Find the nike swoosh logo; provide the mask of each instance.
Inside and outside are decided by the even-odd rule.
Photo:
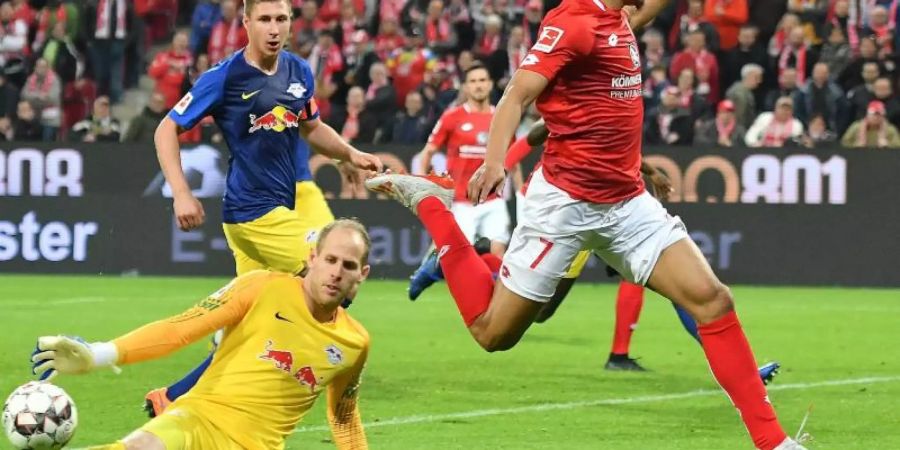
[[[284,321],[292,323],[294,322],[290,320],[282,316],[281,316],[279,312],[276,312],[275,314],[275,318],[278,320]]]
[[[254,91],[249,93],[242,93],[241,97],[242,97],[243,100],[247,100],[254,96],[255,95],[261,91],[259,90]]]

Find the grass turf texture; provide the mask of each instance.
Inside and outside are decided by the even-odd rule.
[[[717,389],[698,345],[683,331],[669,303],[649,293],[631,351],[651,372],[643,374],[603,372],[612,334],[615,285],[578,284],[554,318],[544,325],[534,325],[520,344],[510,352],[491,354],[481,351],[467,333],[445,286],[438,284],[413,305],[405,297],[405,282],[369,281],[350,312],[366,326],[372,336],[373,347],[361,392],[363,421],[381,425],[368,428],[369,445],[375,449],[751,449],[752,445],[735,411],[722,393],[694,391]],[[896,401],[900,396],[900,354],[897,325],[900,314],[900,290],[735,287],[739,313],[760,363],[775,358],[785,366],[770,393],[785,428],[794,433],[810,403],[815,407],[807,429],[814,437],[810,449],[900,449],[900,417]],[[0,276],[0,329],[0,396],[31,379],[28,358],[37,336],[57,333],[81,335],[90,341],[110,339],[148,321],[178,313],[228,281],[209,278],[139,278],[40,276]],[[205,340],[162,360],[126,367],[119,377],[106,370],[83,376],[61,376],[55,381],[73,396],[81,414],[73,448],[105,443],[121,438],[146,420],[140,408],[145,391],[174,381],[202,360],[208,347]],[[288,449],[334,448],[324,422],[324,397],[287,442]],[[887,376],[877,381],[823,386],[810,383]]]

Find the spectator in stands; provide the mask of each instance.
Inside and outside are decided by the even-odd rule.
[[[827,41],[822,47],[820,51],[819,62],[827,64],[832,77],[837,78],[844,70],[850,62],[851,54],[851,50],[846,38],[845,32],[839,26],[833,26],[827,29]]]
[[[795,112],[798,106],[797,104],[800,99],[801,93],[798,84],[799,73],[796,69],[789,67],[781,71],[779,78],[779,88],[768,92],[763,105],[763,110],[774,110],[776,101],[780,98],[785,96],[790,97],[794,100]]]
[[[750,147],[782,147],[786,144],[798,141],[802,138],[804,131],[803,124],[794,117],[794,101],[790,96],[780,97],[776,102],[774,111],[761,113],[756,119],[745,136],[745,144]]]
[[[660,105],[648,113],[645,122],[645,139],[648,144],[684,145],[689,145],[693,142],[694,124],[689,111],[681,105],[680,97],[681,93],[677,86],[670,86],[663,91]]]
[[[191,30],[189,44],[190,51],[194,54],[205,53],[208,47],[208,44],[213,27],[221,20],[221,7],[218,0],[201,0],[194,8],[191,20]]]
[[[19,91],[15,86],[8,82],[5,75],[0,70],[0,118],[11,118],[15,117],[20,95]]]
[[[709,86],[708,101],[714,103],[718,101],[719,92],[719,66],[715,55],[707,49],[705,42],[706,38],[703,31],[697,29],[688,33],[685,49],[673,57],[669,75],[671,80],[677,80],[679,74],[686,68],[692,69],[699,80],[707,82]]]
[[[752,63],[764,68],[769,67],[769,58],[763,45],[758,41],[759,31],[757,27],[753,25],[745,25],[741,27],[737,37],[738,44],[733,48],[725,52],[721,60],[722,76],[722,86],[729,87],[741,79],[740,71],[747,64]]]
[[[238,11],[237,2],[234,0],[222,0],[221,5],[221,19],[212,28],[207,49],[211,64],[215,65],[221,60],[247,45],[248,41],[246,30],[243,25]]]
[[[501,45],[504,40],[502,35],[503,29],[503,21],[499,15],[493,14],[486,18],[484,27],[479,36],[476,47],[474,49],[476,57],[487,61],[493,54],[501,49]]]
[[[769,41],[768,52],[771,57],[776,58],[780,55],[788,43],[790,33],[793,29],[802,26],[799,18],[796,14],[790,13],[785,13],[781,18],[774,34]]]
[[[513,73],[517,70],[519,66],[529,51],[529,46],[527,45],[525,31],[521,25],[514,25],[510,30],[505,48],[497,53],[496,63],[499,67],[496,69],[492,68],[491,73],[499,73],[498,81],[498,89],[504,90]]]
[[[854,120],[861,119],[866,113],[868,105],[874,98],[874,84],[880,75],[879,65],[874,62],[868,62],[862,66],[861,75],[862,82],[847,93],[848,107],[848,120]]]
[[[426,16],[424,20],[424,36],[427,47],[433,51],[441,55],[451,51],[455,48],[457,41],[457,37],[447,17],[444,13],[444,5],[442,0],[431,0],[428,5]]]
[[[829,25],[840,29],[846,41],[849,35],[849,0],[836,0],[834,4],[831,12],[827,19]]]
[[[398,104],[402,106],[405,101],[406,94],[420,86],[425,78],[425,73],[433,69],[436,63],[433,54],[424,48],[424,38],[421,29],[416,29],[408,38],[404,47],[395,51],[386,62],[391,75],[396,92]]]
[[[93,107],[93,114],[86,119],[79,122],[74,125],[70,134],[70,139],[79,142],[118,142],[120,139],[120,125],[119,121],[110,115],[110,99],[106,96],[98,96],[94,102]]]
[[[788,36],[788,41],[779,54],[776,59],[777,73],[780,79],[782,73],[791,68],[796,69],[796,75],[795,79],[798,84],[803,84],[811,72],[812,66],[817,60],[818,56],[815,50],[806,43],[806,35],[802,27],[798,26],[792,29]]]
[[[125,0],[100,0],[96,3],[90,3],[85,7],[84,14],[87,30],[91,30],[89,40],[89,48],[95,80],[102,94],[107,94],[113,103],[119,103],[124,90],[125,52],[126,41],[129,37],[129,25],[130,3]]]
[[[204,53],[197,56],[192,67],[188,68],[186,75],[183,80],[181,87],[181,96],[184,96],[190,89],[199,77],[209,69],[210,67],[208,55]]]
[[[317,33],[323,30],[327,27],[327,23],[318,16],[318,6],[315,0],[307,0],[302,3],[300,16],[295,19],[292,24],[293,41],[292,45],[299,46],[300,43],[307,42],[315,42]]]
[[[423,100],[421,94],[417,92],[411,92],[406,96],[404,112],[398,112],[393,121],[392,137],[391,142],[395,144],[412,145],[421,144],[425,142],[429,131],[426,119],[422,114],[423,108]]]
[[[340,18],[335,28],[337,35],[337,40],[344,55],[349,55],[353,50],[353,46],[352,37],[357,30],[364,28],[364,24],[362,20],[362,14],[357,12],[355,8],[352,0],[342,0],[340,11]]]
[[[406,38],[401,32],[399,25],[396,19],[385,19],[380,24],[378,34],[375,39],[375,51],[381,61],[386,61],[394,51],[404,47]]]
[[[366,5],[365,0],[322,0],[318,15],[328,24],[329,28],[334,29],[339,26],[342,16],[343,5],[353,6],[355,16],[364,17],[366,10]]]
[[[13,18],[16,19],[21,20],[30,27],[35,21],[36,17],[36,13],[29,4],[28,0],[11,0],[13,11]]]
[[[885,72],[881,62],[878,57],[878,49],[874,39],[868,38],[862,38],[859,44],[859,54],[854,58],[850,62],[838,78],[838,83],[845,91],[849,91],[865,82],[863,75],[864,70],[864,66],[870,63],[875,63],[879,75]]]
[[[880,101],[884,104],[886,112],[885,116],[888,121],[894,125],[900,127],[900,101],[894,94],[892,84],[889,78],[882,77],[877,79],[873,84],[873,88],[874,100]]]
[[[338,81],[337,76],[344,70],[344,63],[340,49],[336,43],[332,31],[324,30],[318,36],[317,42],[307,59],[309,63],[316,80],[315,98],[320,109],[320,114],[326,121],[331,112],[331,98],[338,89]]]
[[[453,52],[457,52],[462,49],[468,49],[473,47],[475,43],[475,31],[473,18],[470,12],[467,0],[451,0],[446,12],[457,39],[457,45]]]
[[[347,68],[344,77],[344,81],[347,86],[351,86],[355,85],[367,89],[371,83],[371,79],[369,73],[373,64],[378,63],[379,59],[370,40],[365,30],[358,30],[350,37],[351,45],[351,51],[345,59]]]
[[[810,148],[822,147],[837,141],[837,134],[834,132],[828,129],[826,119],[820,115],[814,115],[809,121],[807,132],[802,139],[803,146]]]
[[[154,92],[150,97],[148,103],[144,109],[139,115],[132,119],[124,136],[121,142],[132,143],[152,143],[155,131],[169,109],[166,104],[166,97],[160,92]]]
[[[28,77],[22,91],[21,98],[28,101],[36,111],[43,129],[43,140],[52,141],[56,139],[61,123],[61,102],[62,84],[59,78],[49,66],[48,62],[41,57],[36,62],[33,74]]]
[[[641,41],[644,45],[643,53],[641,51],[642,65],[642,69],[645,75],[649,73],[654,68],[658,66],[668,66],[670,58],[666,51],[664,37],[661,32],[654,28],[650,28],[644,32],[641,37]]]
[[[748,0],[707,0],[703,6],[704,10],[704,18],[715,27],[719,38],[719,48],[725,51],[733,49],[738,44],[738,37],[740,29],[748,21]]]
[[[188,48],[189,40],[187,33],[179,30],[173,37],[171,47],[167,50],[158,52],[149,68],[148,75],[156,81],[156,90],[160,92],[165,96],[167,109],[174,107],[182,95],[182,86],[188,70],[193,63],[193,58]]]
[[[877,4],[869,10],[869,20],[862,32],[862,36],[868,36],[874,39],[878,46],[885,55],[892,55],[894,48],[894,40],[895,26],[897,10],[896,5],[894,10],[895,17],[893,21],[889,19],[889,10],[883,5]]]
[[[26,100],[22,100],[18,103],[16,117],[12,122],[12,136],[7,140],[13,140],[25,142],[38,142],[42,140],[43,134],[43,128],[37,115],[34,107]]]
[[[687,10],[680,17],[670,32],[669,39],[669,48],[679,50],[690,45],[686,42],[692,32],[698,31],[703,35],[706,48],[713,52],[719,51],[719,38],[718,33],[714,25],[709,22],[703,15],[704,11],[704,5],[703,0],[688,0]]]
[[[7,2],[0,5],[0,68],[4,69],[8,78],[16,84],[21,85],[27,75],[24,63],[30,51],[27,44],[28,36],[28,24],[24,21],[14,17],[15,12],[11,3]]]
[[[366,108],[365,93],[361,87],[355,86],[347,93],[346,106],[335,106],[330,119],[331,126],[337,130],[345,140],[354,144],[371,143],[375,140],[378,123],[378,117]]]
[[[37,56],[47,61],[52,69],[59,77],[63,85],[74,82],[77,78],[81,77],[84,71],[85,60],[83,56],[69,36],[65,32],[66,25],[65,22],[57,22],[53,27],[51,36],[39,50]]]
[[[827,63],[818,62],[813,68],[812,76],[802,88],[799,98],[799,103],[803,105],[798,107],[797,116],[803,123],[809,123],[810,118],[814,116],[825,117],[827,129],[834,131],[838,130],[839,118],[840,114],[845,112],[845,95],[838,85],[830,80],[830,75]]]
[[[666,74],[667,70],[665,66],[657,66],[651,69],[649,76],[645,80],[643,86],[644,107],[646,111],[658,106],[663,90],[667,87],[671,85]]]
[[[683,69],[679,74],[676,85],[680,91],[679,102],[680,106],[691,113],[692,122],[704,117],[709,113],[710,108],[708,103],[709,88],[708,84],[699,84],[692,69]]]
[[[819,45],[821,42],[821,26],[825,21],[828,5],[832,0],[788,0],[788,10],[797,15],[801,23],[800,27],[803,31],[807,42],[812,45]]]
[[[0,118],[0,140],[5,141],[11,141],[14,137],[14,133],[12,121],[9,117],[4,116]]]
[[[874,100],[868,105],[865,117],[853,123],[844,134],[841,142],[844,147],[857,148],[900,148],[900,134],[895,126],[885,120],[885,105],[880,101]]]
[[[376,117],[378,130],[385,130],[390,127],[390,120],[395,114],[397,110],[397,106],[396,92],[388,77],[387,69],[383,63],[378,62],[371,65],[369,72],[369,77],[372,81],[367,87],[365,93],[365,108]]]
[[[695,139],[697,143],[716,145],[723,147],[743,146],[743,138],[746,133],[746,129],[737,122],[735,115],[735,106],[732,101],[726,99],[719,102],[716,115],[714,119],[700,122],[696,134]]]
[[[732,101],[735,107],[735,114],[738,124],[747,129],[753,123],[757,110],[754,92],[759,86],[762,81],[763,73],[763,68],[757,64],[751,63],[743,66],[741,73],[741,80],[737,82],[729,88],[726,94],[727,99]]]
[[[543,9],[544,5],[542,0],[528,0],[525,10],[523,25],[525,28],[526,35],[529,46],[537,41],[539,29],[544,13]]]

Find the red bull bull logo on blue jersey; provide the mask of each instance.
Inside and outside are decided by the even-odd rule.
[[[279,105],[263,115],[258,116],[250,113],[249,117],[251,126],[247,132],[253,133],[261,129],[281,132],[289,128],[295,128],[299,126],[300,119],[299,115],[289,110],[283,106]]]

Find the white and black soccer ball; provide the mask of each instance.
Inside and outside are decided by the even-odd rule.
[[[23,450],[30,449],[37,450],[60,449],[71,439],[77,426],[77,409],[71,397],[61,388],[50,383],[33,381],[18,387],[6,400],[3,411],[2,422],[6,436],[15,448]]]

